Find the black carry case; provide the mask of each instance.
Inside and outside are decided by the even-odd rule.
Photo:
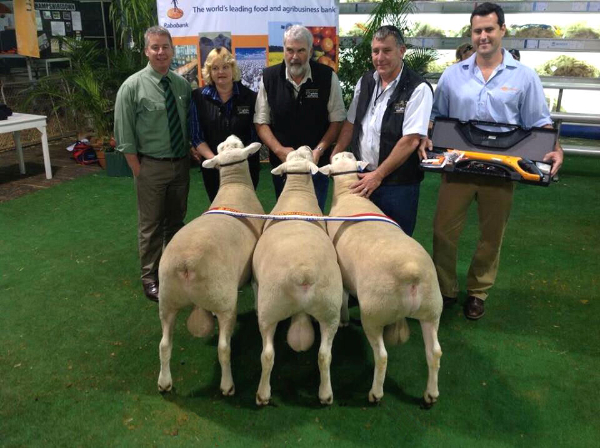
[[[550,172],[551,165],[542,161],[545,155],[554,149],[557,138],[557,131],[549,128],[538,128],[524,129],[516,125],[501,123],[474,121],[463,122],[457,119],[437,117],[434,122],[432,133],[433,151],[428,153],[428,158],[421,162],[422,169],[429,171],[439,171],[487,175],[499,177],[530,184],[546,186],[551,182]]]

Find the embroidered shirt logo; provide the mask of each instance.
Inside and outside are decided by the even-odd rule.
[[[507,92],[517,92],[519,89],[512,87],[507,86],[503,86],[499,89],[502,91]]]
[[[404,100],[403,100],[393,104],[394,112],[396,114],[400,114],[405,112],[405,110],[407,102]]]
[[[319,97],[319,93],[318,89],[306,89],[305,94],[305,98],[310,99],[318,99]]]
[[[239,105],[241,106],[237,106],[237,114],[240,115],[249,115],[250,113],[250,106],[246,105]]]

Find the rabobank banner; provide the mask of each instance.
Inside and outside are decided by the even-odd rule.
[[[173,68],[191,82],[199,82],[201,76],[198,75],[208,53],[215,47],[225,46],[233,53],[242,72],[243,83],[256,90],[258,86],[258,80],[264,67],[276,64],[283,60],[283,33],[290,25],[299,24],[306,26],[314,35],[314,59],[337,70],[339,48],[338,39],[339,0],[295,0],[286,4],[272,0],[157,0],[158,23],[170,31],[176,48]]]

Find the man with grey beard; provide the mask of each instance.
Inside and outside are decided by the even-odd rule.
[[[332,145],[336,140],[346,115],[339,79],[330,67],[310,60],[313,53],[313,37],[308,29],[299,25],[294,25],[286,30],[283,41],[284,47],[284,62],[264,69],[255,109],[254,121],[259,137],[269,149],[269,156],[272,167],[276,167],[286,160],[287,154],[305,144],[312,148],[315,163],[320,166],[328,164]],[[313,181],[320,208],[324,211],[329,182],[327,177],[319,173],[313,176]],[[276,198],[282,193],[285,179],[279,176],[273,176]]]

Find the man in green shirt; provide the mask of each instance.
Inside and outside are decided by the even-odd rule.
[[[151,300],[158,301],[158,267],[163,248],[181,227],[186,213],[189,188],[189,153],[190,147],[187,129],[187,113],[191,95],[191,87],[185,79],[169,70],[174,51],[170,33],[164,28],[155,25],[145,32],[145,53],[149,60],[148,66],[127,79],[118,90],[115,107],[115,136],[118,150],[123,153],[133,173],[137,194],[138,216],[138,240],[141,265],[141,278],[145,295]]]

